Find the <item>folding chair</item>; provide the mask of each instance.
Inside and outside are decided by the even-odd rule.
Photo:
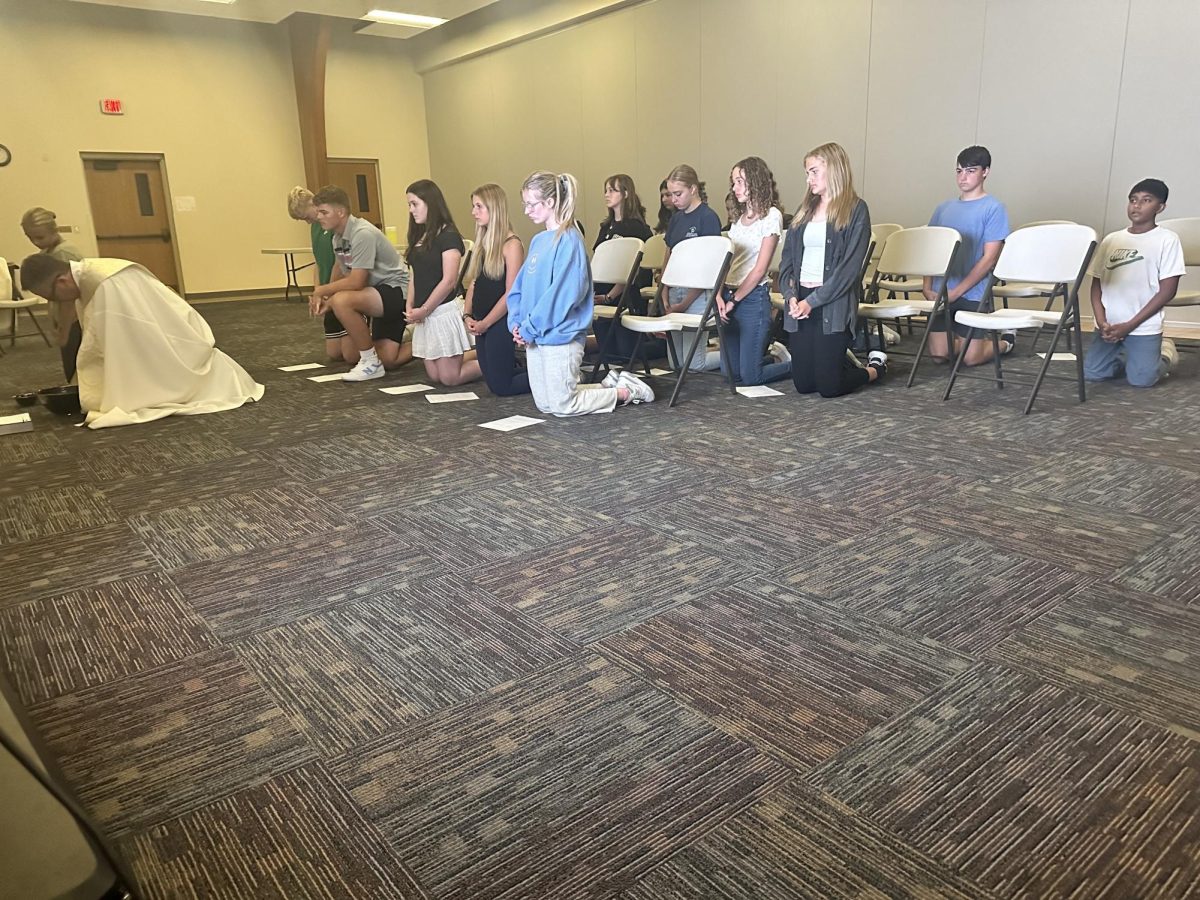
[[[858,315],[876,327],[882,346],[887,344],[882,324],[918,316],[927,316],[927,321],[907,384],[911,387],[926,346],[932,325],[937,315],[943,315],[950,331],[945,279],[961,244],[961,238],[956,230],[941,226],[920,226],[894,232],[887,237],[868,291],[867,302],[859,305]],[[925,277],[942,278],[942,286],[935,301],[923,299],[879,300],[880,293],[896,272],[922,281]]]
[[[715,324],[720,339],[723,367],[727,373],[731,393],[736,393],[734,375],[728,362],[723,323],[716,314],[716,298],[721,290],[732,259],[732,245],[728,237],[702,236],[683,241],[676,245],[662,274],[661,282],[666,286],[695,290],[712,291],[703,314],[673,313],[662,316],[647,316],[625,315],[621,323],[628,329],[639,334],[629,365],[636,359],[645,335],[660,332],[694,332],[686,358],[677,362],[677,376],[669,407],[675,406],[692,360],[706,331]]]
[[[47,305],[47,300],[34,296],[24,298],[16,284],[14,276],[18,273],[19,267],[10,264],[4,259],[0,257],[0,311],[9,311],[11,316],[10,347],[15,345],[16,337],[33,336],[33,332],[18,334],[18,313],[24,311],[47,346],[51,346],[51,342],[34,313],[34,308]]]
[[[1071,381],[1070,376],[1048,375],[1048,370],[1063,331],[1073,332],[1077,346],[1075,379],[1081,404],[1086,398],[1083,371],[1083,349],[1079,310],[1079,292],[1097,244],[1096,232],[1089,227],[1071,223],[1027,227],[1011,233],[989,278],[987,290],[979,311],[958,311],[954,319],[970,328],[957,357],[943,399],[948,399],[958,377],[987,378],[1003,389],[1005,378],[997,336],[1003,332],[1052,324],[1056,326],[1052,342],[1037,373],[1023,414],[1030,413],[1043,381],[1048,377]],[[1062,312],[1008,309],[994,310],[994,282],[999,279],[1026,283],[1069,284]],[[977,331],[985,332],[992,340],[994,352],[994,375],[989,377],[960,371],[964,357]],[[1020,372],[1006,376],[1015,380],[1030,376]]]
[[[645,241],[642,250],[642,260],[641,267],[651,270],[655,277],[655,283],[650,286],[641,289],[641,296],[649,305],[654,302],[658,292],[658,284],[657,279],[663,268],[667,250],[664,235],[660,234],[655,234]]]
[[[1001,301],[1003,308],[1008,308],[1011,300],[1045,299],[1044,311],[1050,311],[1056,299],[1061,295],[1065,297],[1067,286],[1063,284],[1043,284],[999,281],[993,288],[993,296]],[[1030,227],[1053,224],[1075,224],[1070,220],[1041,220],[1020,225],[1015,231]],[[1040,331],[1035,334],[1031,352],[1036,352]],[[1068,350],[1071,350],[1071,336],[1068,332]]]
[[[621,237],[603,242],[595,248],[591,263],[593,282],[621,284],[625,287],[616,306],[598,304],[594,306],[593,321],[604,319],[611,323],[599,346],[597,360],[588,381],[595,382],[599,376],[601,367],[609,368],[605,361],[609,347],[614,339],[632,292],[637,290],[636,283],[643,256],[643,241],[630,237]],[[647,374],[650,366],[645,363]]]
[[[1158,222],[1159,226],[1173,231],[1179,236],[1183,249],[1185,267],[1200,267],[1200,218],[1181,218]],[[1175,296],[1168,305],[1178,307],[1200,306],[1200,290],[1178,290]]]
[[[868,286],[867,278],[873,276],[887,239],[893,234],[904,229],[904,226],[894,223],[879,223],[871,227],[871,237],[874,245],[864,270],[864,288]],[[888,293],[888,299],[894,299],[900,293],[906,300],[910,293],[923,291],[923,279],[910,277],[911,273],[893,272],[880,281],[879,289]]]

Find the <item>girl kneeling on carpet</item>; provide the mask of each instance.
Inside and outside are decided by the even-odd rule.
[[[850,354],[858,304],[862,293],[861,270],[871,237],[868,205],[856,194],[846,150],[834,142],[813,149],[805,158],[807,191],[786,235],[779,276],[780,290],[786,302],[784,329],[789,333],[793,380],[798,393],[817,393],[826,398],[845,395],[884,376],[887,356],[879,350],[870,351],[868,367],[862,368]]]
[[[516,345],[526,347],[529,384],[538,409],[555,417],[611,412],[617,404],[648,402],[655,398],[650,388],[633,374],[612,372],[602,385],[579,384],[586,336],[593,314],[593,282],[583,239],[574,224],[579,185],[573,175],[539,172],[529,176],[522,186],[523,208],[531,220],[545,229],[532,239],[526,259],[508,293],[508,325]]]
[[[420,180],[408,186],[406,191],[410,213],[406,261],[413,271],[406,307],[406,320],[413,328],[413,356],[423,358],[428,378],[446,386],[458,385],[479,379],[481,375],[478,361],[463,357],[472,347],[459,307],[454,301],[465,244],[455,225],[440,188],[431,180]]]

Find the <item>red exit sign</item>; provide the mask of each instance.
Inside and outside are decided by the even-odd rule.
[[[124,115],[124,110],[123,101],[115,98],[100,99],[100,107],[102,114],[109,115]]]

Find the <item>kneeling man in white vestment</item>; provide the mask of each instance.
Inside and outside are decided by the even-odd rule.
[[[95,258],[69,263],[43,254],[34,254],[21,263],[22,286],[54,303],[74,302],[83,334],[77,358],[77,378],[81,403],[91,429],[147,422],[170,415],[195,415],[232,409],[261,398],[265,392],[238,363],[216,348],[211,328],[195,309],[143,267],[127,260]]]

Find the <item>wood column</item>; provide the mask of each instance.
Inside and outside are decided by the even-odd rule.
[[[325,121],[325,87],[326,63],[331,35],[331,24],[327,17],[296,12],[287,19],[294,75],[296,97],[304,162],[306,185],[315,192],[328,183],[326,126]]]

